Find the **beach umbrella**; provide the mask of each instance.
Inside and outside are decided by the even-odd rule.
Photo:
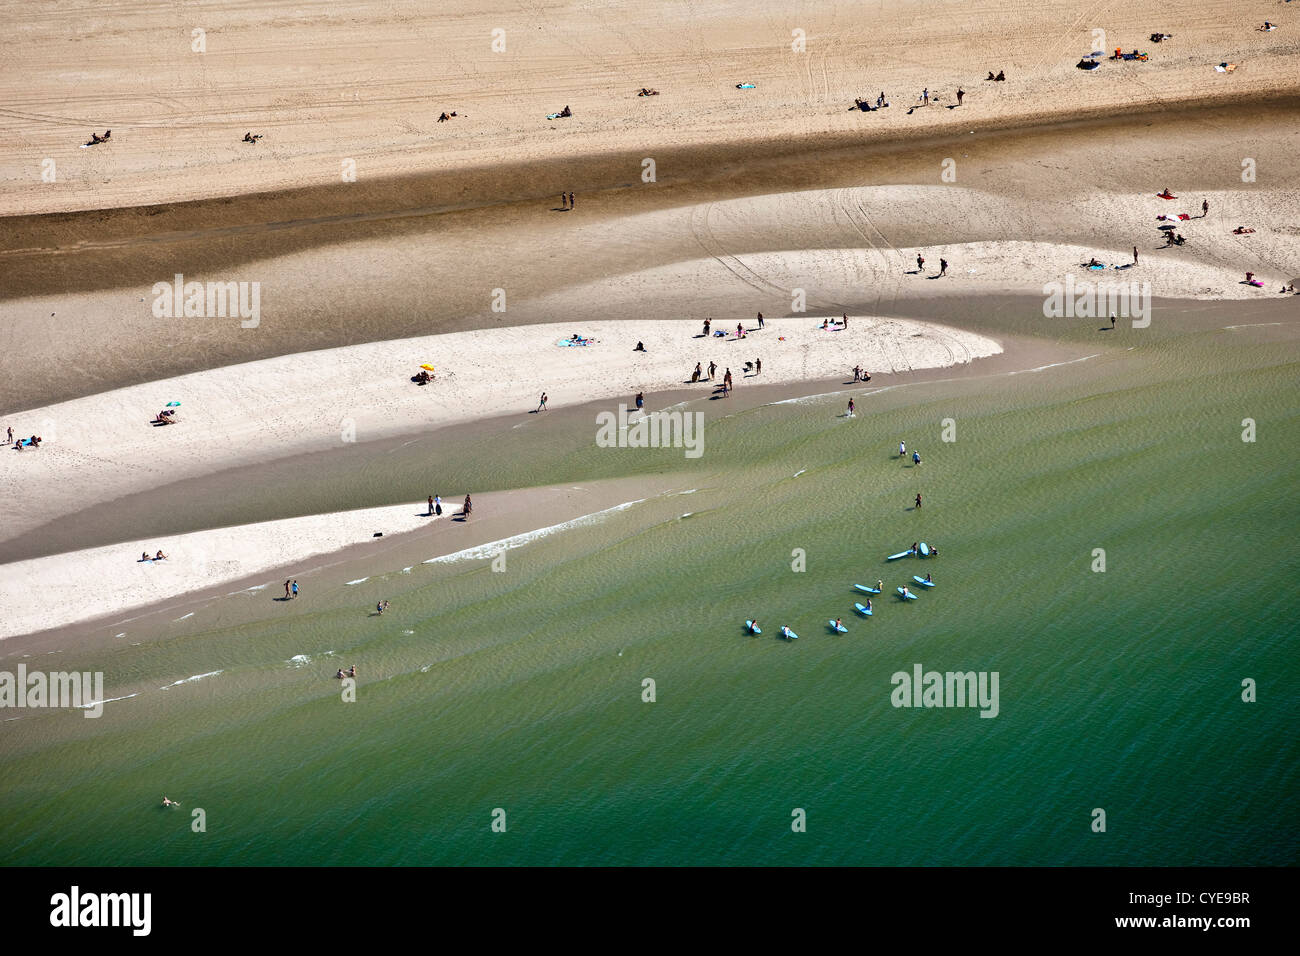
[[[426,370],[432,372],[436,370],[433,365],[427,364],[423,364],[419,367]]]
[[[168,403],[165,407],[178,407],[182,404],[177,401],[173,401]]]

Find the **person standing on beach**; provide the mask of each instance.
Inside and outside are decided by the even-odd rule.
[[[441,499],[439,495],[434,495],[434,514],[439,517],[442,513]]]
[[[919,253],[916,260],[917,264],[917,271],[918,273],[923,271],[924,264],[925,260]]]
[[[912,458],[914,465],[919,466],[921,463],[921,459],[918,452],[915,449],[913,452]]]
[[[562,192],[561,197],[562,209],[567,210],[568,208],[567,197],[566,193]]]
[[[940,260],[940,270],[939,275],[942,276],[946,274],[946,270],[948,266],[946,259],[942,258]]]
[[[1110,316],[1111,329],[1114,330],[1116,326],[1116,318],[1113,312]]]
[[[698,383],[703,374],[701,364],[697,362],[695,369],[693,370],[691,379],[692,383]]]
[[[635,398],[635,406],[637,410],[643,410],[644,404],[644,396],[643,392],[638,392]]]
[[[861,366],[854,366],[853,373],[853,382],[859,382],[861,377]]]
[[[537,411],[539,413],[545,410],[546,408],[548,397],[546,393],[542,393]]]
[[[842,314],[842,329],[847,331],[848,325],[848,319],[846,314]]]
[[[899,448],[899,457],[902,458],[906,455],[906,446],[905,441],[900,441]]]
[[[848,417],[855,417],[855,403],[853,398],[851,397],[848,402]]]
[[[956,92],[957,104],[958,106],[962,105],[962,101],[964,96],[964,90],[960,86]]]
[[[11,426],[7,428],[7,435],[8,443],[12,445],[13,443],[13,430]]]
[[[573,192],[569,192],[568,196],[569,202],[569,206],[570,210],[576,208],[575,196]]]
[[[431,494],[428,498],[428,510],[427,514],[431,517],[434,513],[434,504],[433,497]]]
[[[299,593],[299,586],[296,580],[293,580],[291,584],[292,596],[295,600]]]
[[[763,316],[760,311],[757,315],[757,319],[758,327],[760,330],[764,328],[764,320]]]
[[[1208,214],[1209,203],[1208,205],[1208,200],[1203,200],[1202,205],[1202,219]]]
[[[466,519],[469,517],[472,511],[472,505],[471,496],[467,494],[464,501],[463,508],[463,515]]]
[[[755,359],[755,364],[756,368],[755,373],[757,375],[761,374],[762,367],[761,358]]]
[[[716,371],[716,364],[711,361],[708,367],[708,380],[713,381]]]
[[[918,492],[915,498],[915,509],[920,510],[922,506],[922,495]]]
[[[703,326],[703,334],[706,338],[710,335],[711,325],[711,318],[705,318]]]
[[[928,88],[923,89],[922,99],[923,105],[929,106],[929,93]]]
[[[1138,263],[1138,249],[1135,244],[1133,248],[1133,264],[1135,267]]]
[[[729,391],[732,386],[733,380],[731,370],[727,368],[723,379],[724,383]]]

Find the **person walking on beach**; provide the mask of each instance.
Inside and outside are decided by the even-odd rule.
[[[637,410],[643,410],[644,404],[644,396],[643,392],[638,392],[635,398],[635,406]]]
[[[922,495],[918,492],[915,498],[915,509],[920,510],[922,506]]]
[[[289,599],[291,596],[291,581],[287,579],[284,584],[285,594],[285,600]]]
[[[760,311],[757,315],[757,319],[758,327],[760,330],[764,328],[764,320],[763,316]]]
[[[946,259],[942,258],[940,260],[940,270],[939,275],[942,276],[946,274],[946,270],[948,266]]]
[[[546,408],[548,397],[546,393],[542,393],[537,411],[539,413],[542,411],[546,410]]]
[[[919,273],[923,271],[924,264],[925,260],[919,253],[916,260],[917,264],[917,272]]]
[[[957,104],[958,106],[962,105],[962,101],[964,96],[964,90],[960,86],[956,92]]]
[[[923,105],[929,106],[929,93],[928,88],[923,89],[922,99]]]
[[[906,455],[906,446],[905,441],[900,441],[899,448],[899,457],[902,458]]]
[[[463,515],[466,519],[469,517],[472,511],[472,505],[471,496],[467,494],[464,501],[463,508]]]
[[[921,463],[921,459],[918,451],[914,450],[912,455],[912,459],[915,466],[919,466]]]
[[[711,382],[713,380],[716,372],[716,364],[711,361],[708,367],[708,378]]]
[[[9,444],[13,445],[13,430],[11,426],[7,428],[7,439]]]
[[[1133,248],[1133,264],[1135,267],[1138,263],[1138,249],[1135,244]]]
[[[1202,205],[1202,218],[1206,217],[1209,207],[1208,200],[1203,200]]]
[[[299,593],[299,586],[296,580],[293,580],[291,584],[292,596],[295,600]]]
[[[1116,326],[1116,318],[1113,312],[1110,316],[1110,321],[1111,329],[1114,330]]]
[[[855,403],[853,398],[851,397],[848,402],[848,417],[855,417]]]
[[[757,375],[761,374],[762,367],[761,358],[755,359],[755,374]]]
[[[728,389],[732,388],[733,379],[731,370],[727,367],[723,380]]]

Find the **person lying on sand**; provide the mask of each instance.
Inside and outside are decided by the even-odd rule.
[[[97,134],[92,132],[91,140],[84,145],[89,146],[99,144],[106,142],[111,138],[111,130],[106,130],[106,132],[102,137]]]
[[[641,97],[659,95],[659,91],[643,87],[638,91],[637,96]]]
[[[452,118],[457,118],[459,114],[455,111],[448,113],[444,111],[438,118],[438,122],[445,122]]]
[[[158,413],[157,417],[153,421],[153,423],[166,425],[178,422],[178,418],[175,418],[175,409],[164,409]]]
[[[1254,233],[1255,229],[1242,226],[1238,226],[1233,230],[1233,234],[1241,235],[1244,234]]]
[[[255,143],[260,139],[264,138],[264,134],[253,134],[250,132],[246,132],[242,141],[246,143]]]
[[[155,561],[160,560],[165,560],[167,557],[161,549],[157,551],[157,552],[154,558]]]

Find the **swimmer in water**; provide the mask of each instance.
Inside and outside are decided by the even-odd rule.
[[[162,806],[167,807],[176,806],[180,806],[179,802],[175,801],[172,801],[164,795]]]

